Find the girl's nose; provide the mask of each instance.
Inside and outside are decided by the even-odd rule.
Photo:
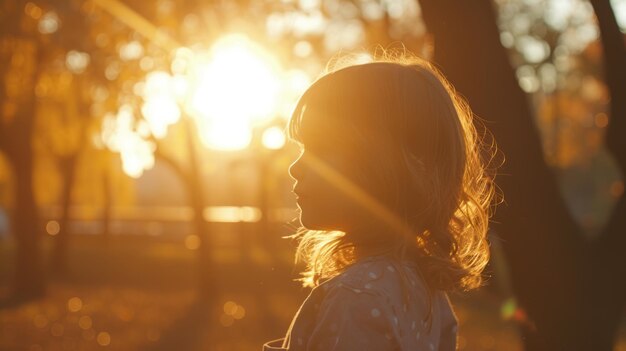
[[[302,159],[302,155],[300,155],[290,166],[288,170],[290,176],[295,180],[301,180],[303,176],[303,167],[301,157]]]

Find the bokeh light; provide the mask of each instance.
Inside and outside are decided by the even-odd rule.
[[[51,325],[50,330],[51,335],[57,337],[63,336],[65,329],[64,325],[59,322],[56,322]]]
[[[28,2],[25,6],[24,11],[27,15],[34,19],[40,19],[43,13],[42,9],[38,6],[32,2]]]
[[[282,128],[274,126],[263,131],[262,139],[262,143],[265,148],[276,150],[282,148],[285,144],[286,137],[284,132]]]
[[[72,72],[76,74],[83,73],[86,69],[90,61],[90,55],[85,52],[81,52],[74,50],[72,50],[67,53],[66,57],[66,61],[65,63],[67,68]]]
[[[60,225],[57,221],[53,220],[49,221],[48,221],[46,225],[46,231],[48,234],[53,236],[58,234],[60,231]]]
[[[143,56],[144,49],[140,42],[136,41],[132,41],[120,46],[119,51],[119,55],[122,60],[127,61],[139,59]]]
[[[140,128],[141,124],[136,123],[132,107],[128,105],[123,105],[119,109],[116,115],[108,114],[104,117],[101,133],[101,138],[106,146],[111,150],[121,154],[122,166],[124,173],[131,177],[137,178],[143,174],[144,170],[154,167],[154,151],[156,147],[153,142],[147,139],[146,128]],[[155,124],[161,122],[161,120],[156,120]]]
[[[44,328],[49,324],[49,320],[48,319],[45,315],[39,314],[37,314],[33,319],[33,324],[38,328]]]
[[[241,305],[240,305],[233,301],[227,301],[223,306],[224,313],[220,316],[220,322],[222,325],[227,327],[232,325],[236,320],[240,320],[244,318],[246,314],[245,308]]]
[[[60,23],[58,15],[55,12],[51,11],[45,13],[40,19],[38,25],[39,31],[43,34],[51,34],[57,31],[59,28]],[[33,10],[30,12],[33,13],[32,11],[35,11],[36,14],[36,10]]]
[[[111,337],[109,333],[107,332],[101,332],[97,334],[96,340],[99,345],[104,346],[108,346],[111,342]]]
[[[187,235],[184,241],[185,247],[190,250],[196,250],[200,247],[201,241],[200,242],[200,237],[197,235],[192,234],[192,235]]]
[[[181,112],[178,104],[175,98],[175,86],[173,77],[163,71],[153,71],[147,75],[143,89],[142,94],[144,101],[141,111],[150,128],[151,134],[160,140],[166,136],[168,127],[178,121],[181,117]]]
[[[77,297],[73,297],[68,300],[67,307],[70,312],[76,312],[80,311],[83,307],[83,303],[81,299]]]
[[[85,316],[81,316],[78,322],[79,327],[84,330],[87,330],[91,328],[93,324],[93,321],[91,317],[86,315]]]

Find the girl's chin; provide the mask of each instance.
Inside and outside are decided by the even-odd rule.
[[[300,217],[300,221],[303,227],[309,230],[316,230],[325,231],[340,230],[337,225],[333,225],[327,220],[319,216],[315,216],[309,215],[305,212],[301,211]]]
[[[300,217],[300,221],[303,227],[309,230],[322,230],[319,221],[316,221],[313,217],[313,219],[308,216],[301,214]]]

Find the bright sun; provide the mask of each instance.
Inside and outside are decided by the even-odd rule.
[[[309,85],[310,81],[306,73],[298,69],[282,70],[273,56],[257,44],[240,34],[231,34],[221,38],[207,52],[193,51],[188,48],[178,48],[172,63],[171,72],[160,70],[150,72],[143,82],[136,83],[133,91],[143,99],[140,113],[145,117],[134,126],[132,106],[126,104],[121,106],[116,114],[111,113],[106,116],[101,137],[102,143],[121,154],[125,173],[136,178],[154,165],[154,152],[156,145],[147,137],[166,138],[169,127],[185,116],[193,118],[196,123],[201,141],[205,147],[217,150],[239,150],[247,148],[251,142],[254,128],[267,127],[268,121],[278,116],[287,117],[300,93]],[[278,149],[284,145],[285,138],[281,128],[269,127],[262,134],[262,144],[265,148]]]
[[[189,76],[190,90],[188,105],[198,124],[202,141],[207,147],[224,150],[243,149],[249,145],[252,134],[252,127],[274,117],[277,113],[281,84],[278,66],[271,56],[260,47],[242,35],[232,34],[222,38],[215,43],[206,57],[199,57],[194,69]]]

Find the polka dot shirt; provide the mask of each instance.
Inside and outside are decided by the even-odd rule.
[[[457,321],[449,301],[445,293],[438,291],[433,294],[431,303],[432,313],[429,321],[429,300],[425,284],[417,273],[415,264],[408,262],[401,262],[385,256],[376,256],[361,260],[348,268],[342,273],[313,289],[294,317],[285,338],[272,341],[263,345],[263,351],[278,350],[301,351],[347,351],[351,350],[402,351],[452,351],[456,349]],[[405,273],[408,283],[404,287],[409,292],[407,301],[403,296],[403,284],[400,272]]]

